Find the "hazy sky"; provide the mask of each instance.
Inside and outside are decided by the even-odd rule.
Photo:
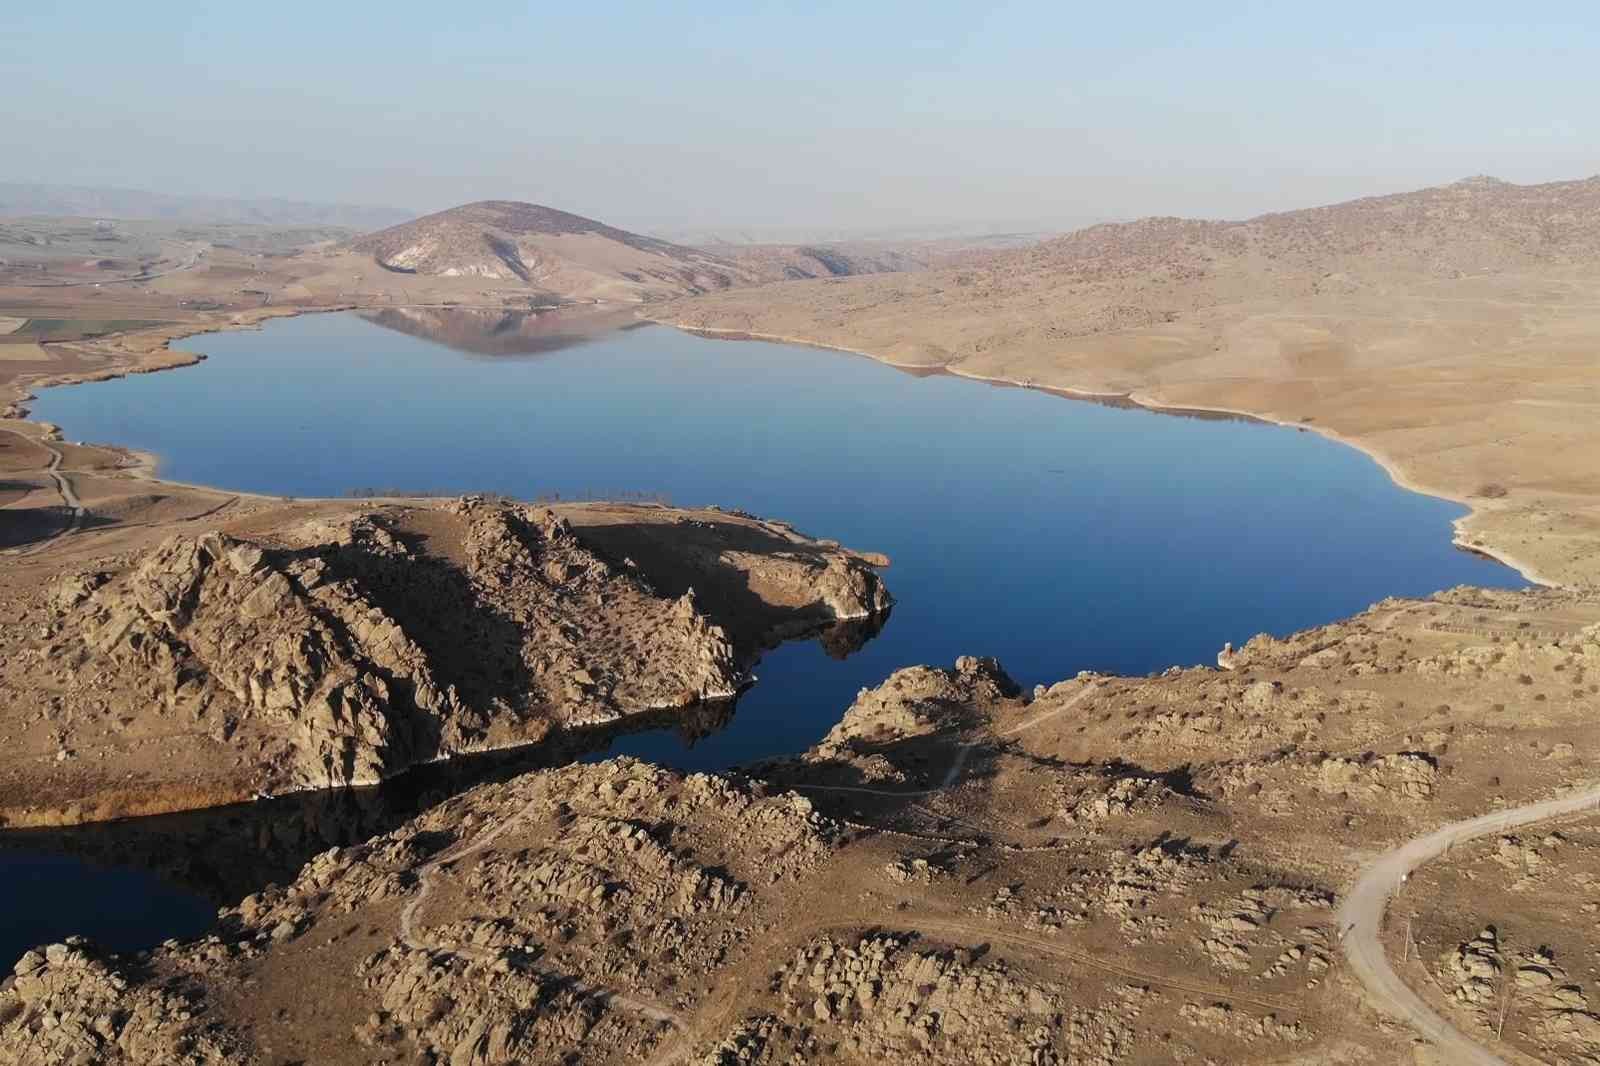
[[[1150,214],[1240,216],[1453,180],[1482,171],[1519,182],[1585,177],[1600,170],[1600,3],[1586,2],[1100,3],[689,3],[305,2],[301,0],[0,4],[0,180],[93,184],[223,196],[272,196],[429,209],[490,197],[534,200],[635,228],[771,224],[899,227],[940,222],[1072,222]]]

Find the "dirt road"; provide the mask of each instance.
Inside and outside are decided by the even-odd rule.
[[[1510,1061],[1472,1039],[1430,1008],[1392,969],[1379,937],[1389,900],[1414,870],[1460,843],[1511,829],[1600,807],[1600,786],[1591,786],[1569,795],[1446,825],[1381,855],[1365,868],[1339,909],[1337,919],[1343,952],[1374,1006],[1413,1027],[1434,1044],[1442,1061],[1463,1066],[1510,1066]]]

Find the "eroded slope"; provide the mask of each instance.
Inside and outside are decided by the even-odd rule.
[[[621,513],[594,515],[612,546],[656,545],[647,565],[588,546],[567,520],[548,510],[466,500],[445,508],[388,508],[298,519],[293,510],[238,529],[175,536],[153,548],[59,575],[20,603],[22,626],[10,631],[0,666],[0,718],[20,740],[0,767],[5,813],[12,825],[192,806],[294,790],[371,783],[426,761],[540,740],[552,731],[596,727],[632,715],[733,696],[757,650],[788,632],[886,610],[888,594],[860,558],[748,520],[698,523],[679,560]],[[762,609],[702,611],[684,571],[721,598],[726,583]],[[725,530],[739,530],[725,560],[711,546]],[[663,596],[648,573],[677,588]],[[670,511],[650,516],[671,526]]]
[[[1413,1053],[1409,1035],[1363,1009],[1362,989],[1341,966],[1334,914],[1344,888],[1376,848],[1496,802],[1521,803],[1572,782],[1600,751],[1592,728],[1600,655],[1600,603],[1581,594],[1456,591],[1425,601],[1388,601],[1354,619],[1281,639],[1257,638],[1226,658],[1230,669],[1175,670],[1151,679],[1085,675],[1022,694],[991,659],[903,670],[856,700],[834,732],[803,756],[758,767],[756,779],[677,774],[629,760],[532,773],[455,797],[390,834],[315,858],[291,885],[258,893],[227,913],[213,938],[113,963],[136,994],[181,989],[194,1005],[157,1027],[161,1041],[208,1038],[259,1057],[370,1064],[425,1055],[447,1062],[939,1063],[1388,1062]],[[1545,948],[1521,942],[1549,923],[1516,931],[1517,1034],[1545,1051],[1588,1055],[1598,994],[1567,941]],[[1481,914],[1555,888],[1549,872],[1578,856],[1587,838],[1568,832],[1474,856]],[[43,1001],[35,975],[74,948],[29,958],[0,1003],[0,1047],[22,1047],[53,1009],[60,1029],[91,1041],[94,982]],[[1477,931],[1428,932],[1427,965],[1478,1015],[1514,956]]]

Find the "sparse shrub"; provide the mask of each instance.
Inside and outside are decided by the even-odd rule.
[[[1503,485],[1496,483],[1487,483],[1479,487],[1476,495],[1483,498],[1495,499],[1502,498],[1508,495],[1508,489]]]

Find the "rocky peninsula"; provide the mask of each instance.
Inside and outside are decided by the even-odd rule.
[[[759,651],[785,637],[887,612],[889,596],[867,557],[814,542],[781,525],[728,514],[645,507],[540,508],[468,498],[453,502],[354,506],[284,504],[202,531],[177,533],[148,548],[69,567],[32,587],[6,589],[14,625],[0,639],[0,729],[8,741],[0,767],[0,819],[10,826],[66,823],[213,805],[302,790],[372,784],[428,762],[607,727],[634,716],[734,697]]]

